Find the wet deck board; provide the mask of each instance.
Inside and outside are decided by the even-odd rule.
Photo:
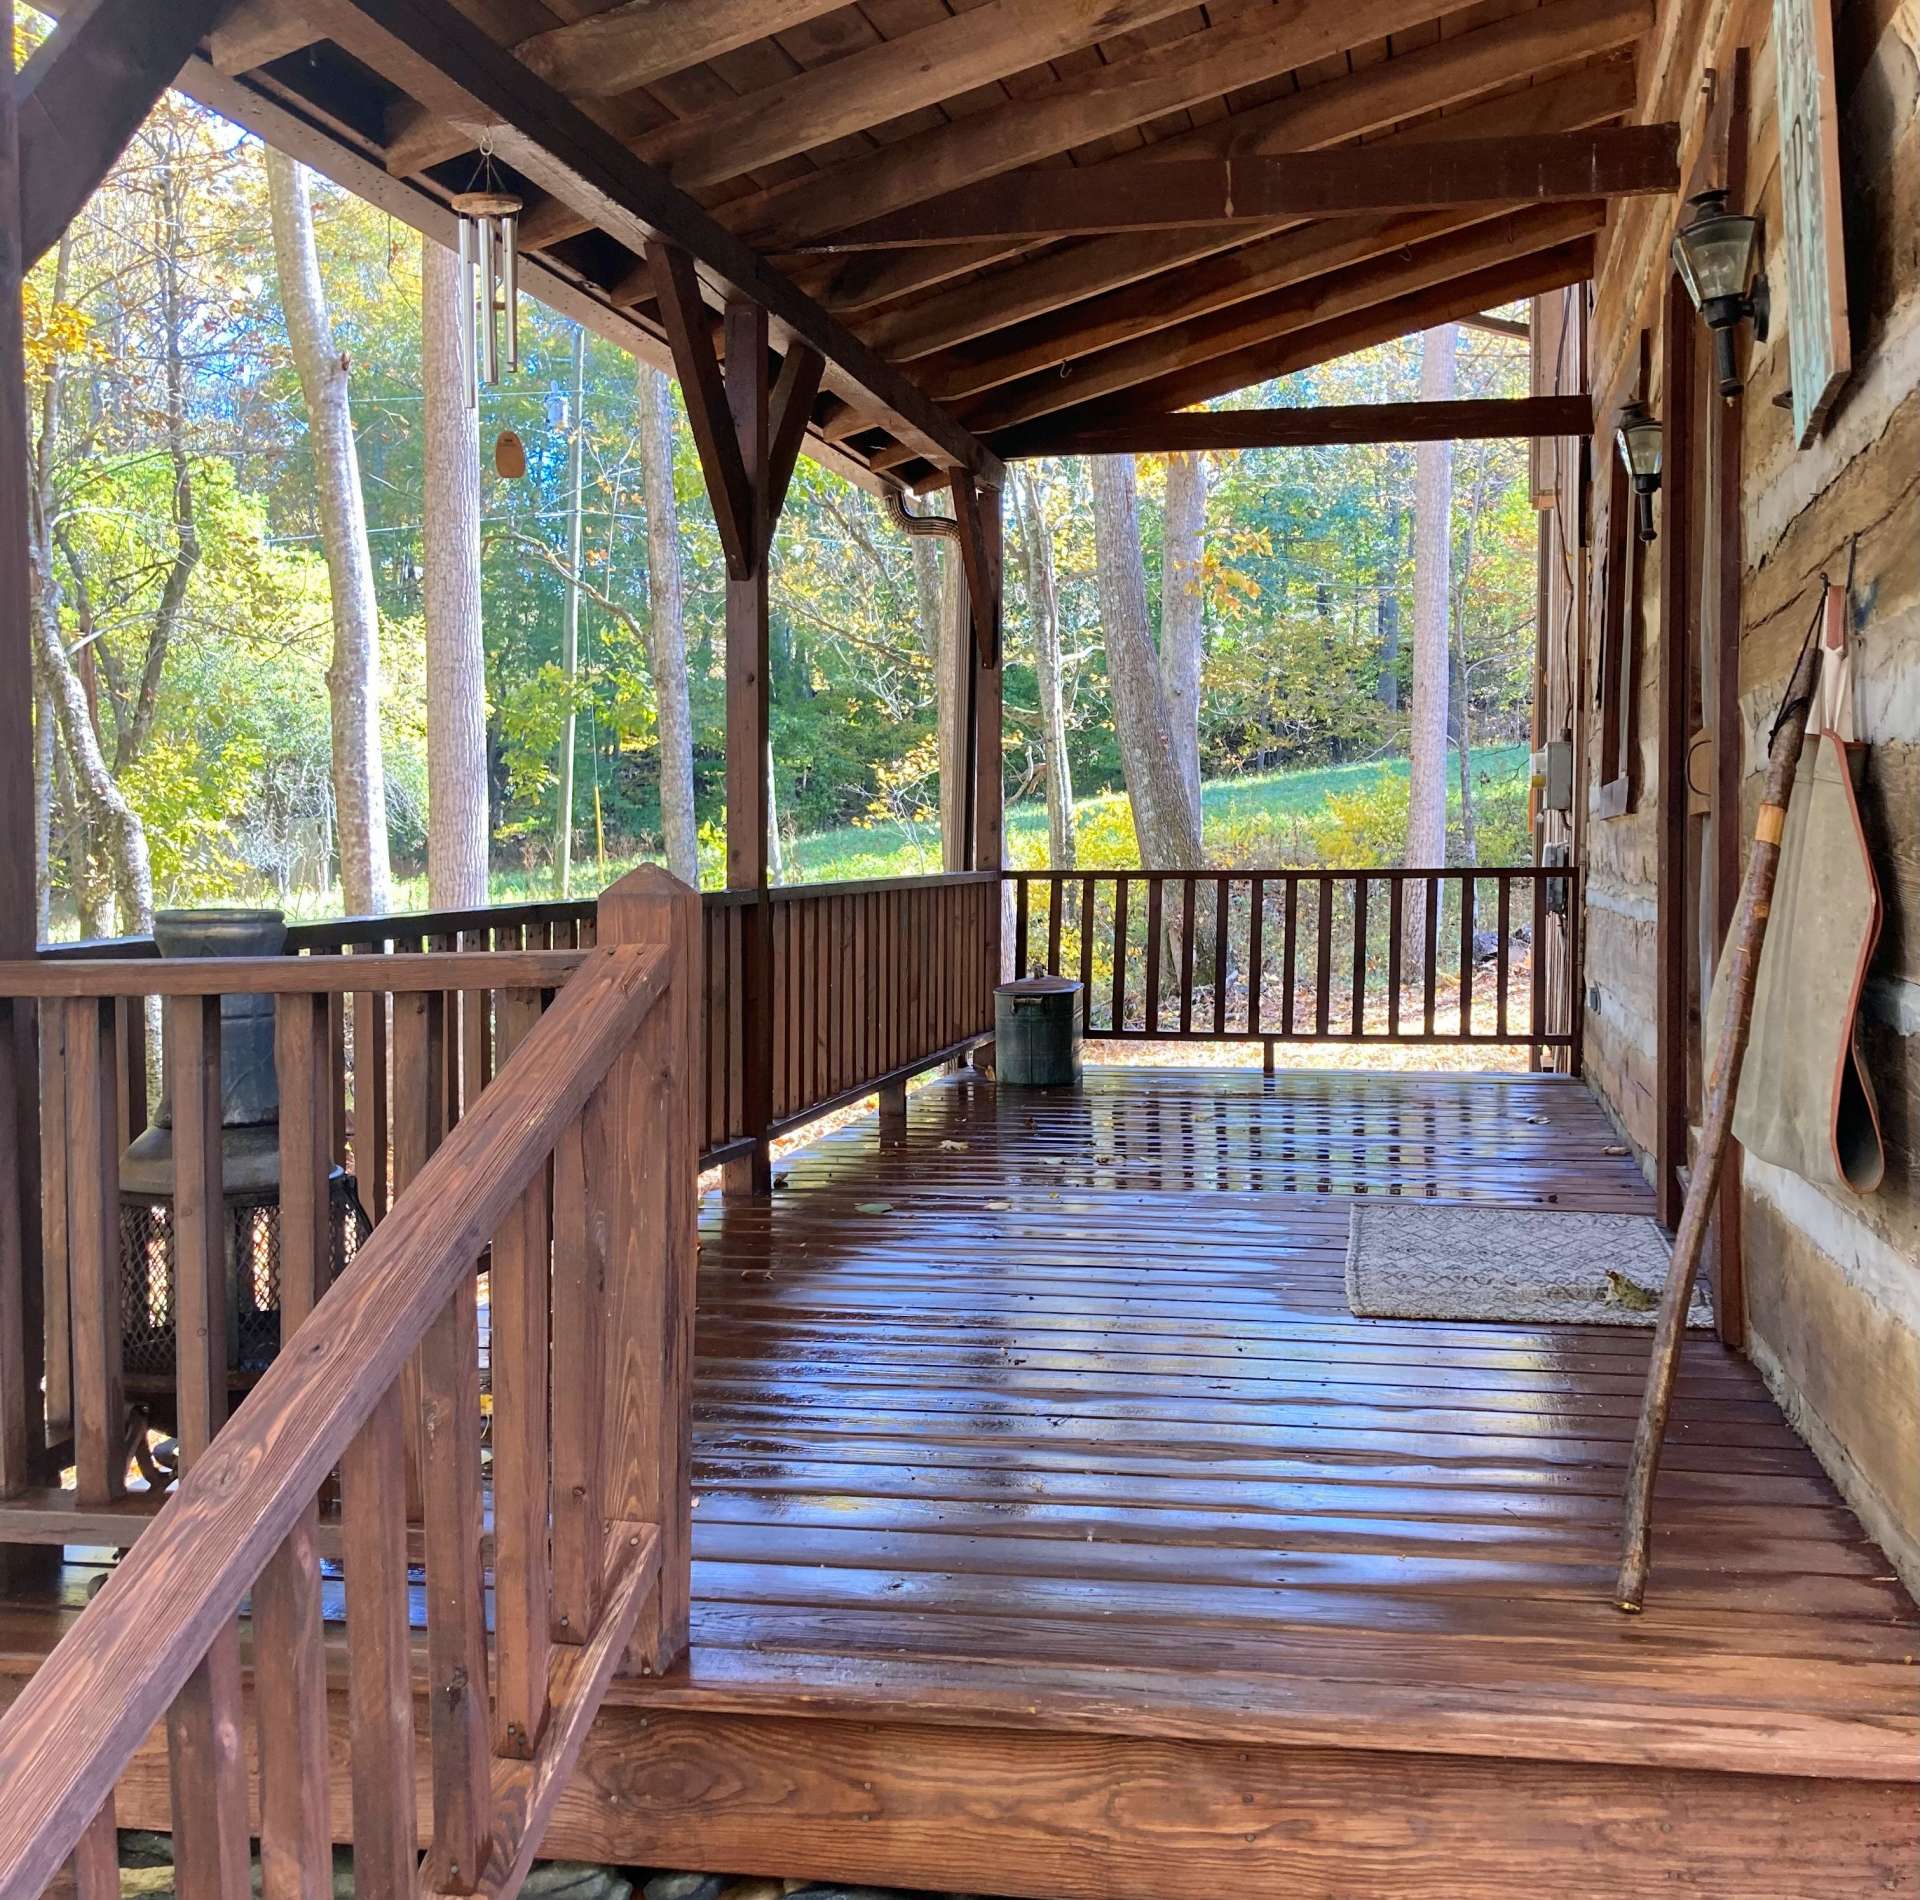
[[[1607,1604],[1621,1483],[1648,1339],[1640,1330],[1446,1325],[1354,1319],[1342,1289],[1348,1218],[1355,1194],[1650,1214],[1652,1196],[1588,1093],[1556,1077],[1355,1076],[1095,1069],[1080,1093],[1002,1091],[962,1074],[916,1095],[905,1140],[884,1148],[871,1121],[830,1136],[785,1163],[771,1204],[709,1202],[702,1231],[695,1650],[682,1677],[643,1694],[678,1705],[777,1708],[832,1683],[850,1707],[938,1685],[983,1719],[1080,1721],[1098,1696],[1116,1733],[1183,1721],[1300,1740],[1304,1710],[1356,1745],[1361,1690],[1376,1746],[1460,1747],[1482,1732],[1462,1711],[1509,1722],[1515,1753],[1839,1774],[1920,1772],[1915,1609],[1748,1365],[1703,1335],[1687,1345],[1662,1493],[1655,1587],[1646,1616],[1626,1620]]]

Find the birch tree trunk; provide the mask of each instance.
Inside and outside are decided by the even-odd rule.
[[[1024,581],[1032,620],[1049,827],[1050,864],[1059,869],[1075,864],[1074,799],[1066,720],[1060,637],[1060,619],[1051,529],[1030,472],[1018,462],[1010,467],[1009,480]]]
[[[424,467],[423,539],[428,797],[428,902],[433,909],[472,909],[488,902],[489,831],[484,639],[481,601],[480,482],[477,413],[468,406],[462,363],[463,288],[458,260],[440,244],[422,238],[422,331]]]
[[[1451,523],[1453,450],[1450,441],[1422,442],[1415,449],[1414,656],[1411,699],[1410,786],[1406,865],[1417,868],[1441,867],[1445,862],[1446,835]],[[1446,401],[1454,394],[1457,327],[1449,322],[1424,334],[1420,394],[1423,401]],[[1417,899],[1405,907],[1405,940],[1416,968],[1424,949],[1424,885],[1411,887]]]
[[[1135,463],[1131,454],[1091,457],[1097,586],[1117,736],[1143,867],[1175,869],[1198,867],[1202,861],[1198,800],[1193,797],[1176,747],[1158,659],[1150,629],[1138,513]]]
[[[1160,667],[1173,744],[1195,813],[1199,813],[1201,793],[1198,718],[1203,649],[1204,597],[1203,565],[1207,498],[1207,461],[1203,452],[1182,452],[1168,456],[1165,514],[1161,615]]]
[[[637,409],[648,542],[649,625],[647,642],[656,700],[662,830],[668,869],[680,880],[698,889],[699,876],[693,766],[693,740],[685,630],[685,589],[673,477],[674,427],[671,384],[664,371],[637,365]],[[770,853],[778,856],[778,827],[772,825],[770,805]]]
[[[289,337],[307,408],[321,533],[330,579],[334,641],[328,674],[331,720],[332,781],[344,904],[351,914],[375,914],[390,907],[390,878],[386,796],[381,736],[379,620],[350,405],[348,360],[335,346],[315,249],[308,177],[304,168],[269,146],[265,153],[274,253]]]

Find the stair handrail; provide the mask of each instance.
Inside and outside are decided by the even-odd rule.
[[[0,1721],[0,1900],[33,1900],[75,1852],[141,1745],[193,1674],[466,1276],[648,1016],[668,998],[676,953],[670,944],[618,942],[594,949],[323,1296]]]

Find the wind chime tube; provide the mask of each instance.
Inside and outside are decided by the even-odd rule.
[[[473,313],[474,309],[473,224],[464,214],[456,217],[458,277],[460,292],[461,320],[457,327],[461,381],[467,407],[477,407],[477,390],[474,367]]]
[[[479,219],[480,240],[484,263],[480,317],[484,380],[490,386],[497,384],[499,377],[497,319],[497,303],[499,260],[497,250],[498,220],[490,215]]]
[[[517,214],[508,212],[499,219],[502,249],[506,345],[505,354],[508,371],[517,373],[520,366],[518,311],[519,294],[517,246]]]

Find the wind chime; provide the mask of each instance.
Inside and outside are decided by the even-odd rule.
[[[469,408],[477,408],[480,383],[499,384],[502,358],[509,373],[519,368],[517,226],[524,202],[515,194],[500,188],[490,150],[483,147],[475,186],[451,199],[458,223],[457,249],[466,317],[461,326],[464,377]]]

